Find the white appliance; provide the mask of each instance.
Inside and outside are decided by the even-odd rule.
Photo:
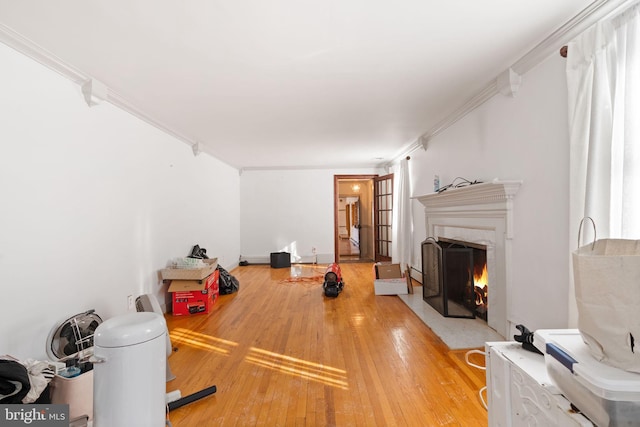
[[[548,375],[544,356],[523,349],[520,342],[487,342],[485,346],[486,362],[486,374],[488,409],[488,426],[493,427],[548,426],[567,427],[572,426],[593,427],[593,423],[581,414],[573,410],[569,401],[554,384]]]
[[[101,324],[96,330],[94,336],[94,412],[93,427],[163,427],[166,422],[166,404],[165,400],[167,327],[164,317],[156,313],[148,312],[135,312],[109,319]]]

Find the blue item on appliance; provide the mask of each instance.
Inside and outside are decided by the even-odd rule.
[[[638,425],[640,418],[640,374],[623,370],[597,361],[591,354],[578,329],[567,329],[563,330],[536,330],[534,343],[538,349],[544,350],[545,363],[549,377],[567,399],[596,425],[612,427]]]

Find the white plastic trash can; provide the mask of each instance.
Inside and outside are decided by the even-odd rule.
[[[166,361],[166,322],[162,315],[150,312],[136,312],[112,318],[99,325],[94,334],[94,412],[93,427],[165,427]]]

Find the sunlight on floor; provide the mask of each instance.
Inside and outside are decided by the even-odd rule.
[[[321,284],[324,278],[324,274],[326,270],[326,265],[319,266],[314,264],[314,265],[295,264],[290,267],[288,277],[283,277],[280,281],[280,283],[298,283]]]
[[[212,336],[195,332],[182,328],[176,328],[170,332],[170,337],[173,342],[177,342],[199,348],[216,352],[222,354],[229,354],[232,347],[238,347],[237,343],[222,339],[217,338]]]
[[[312,277],[318,275],[323,276],[327,268],[327,264],[293,264],[290,269],[290,273],[292,277]]]
[[[331,386],[340,388],[348,391],[348,383],[346,379],[346,371],[336,368],[257,348],[251,347],[245,361],[269,369],[315,381]],[[224,355],[229,355],[234,348],[239,347],[238,343],[195,332],[182,328],[177,328],[170,332],[170,337],[173,342],[184,344],[197,348],[218,353]]]
[[[351,315],[351,319],[354,325],[355,326],[359,326],[363,325],[365,320],[365,316],[362,314],[358,313]]]
[[[324,384],[340,388],[344,390],[348,390],[348,383],[346,380],[346,371],[331,367],[268,351],[255,348],[251,348],[249,355],[245,358],[248,362],[253,363],[266,368],[277,370],[283,373],[294,375],[307,379],[320,382]]]
[[[405,335],[405,328],[393,328],[391,332],[395,349],[398,355],[403,361],[403,362],[408,363],[407,355],[409,352],[409,339]]]

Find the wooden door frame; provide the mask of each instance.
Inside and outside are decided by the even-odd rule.
[[[371,180],[379,176],[378,174],[371,174],[369,175],[334,175],[334,262],[339,263],[339,230],[338,224],[339,190],[339,180]]]

